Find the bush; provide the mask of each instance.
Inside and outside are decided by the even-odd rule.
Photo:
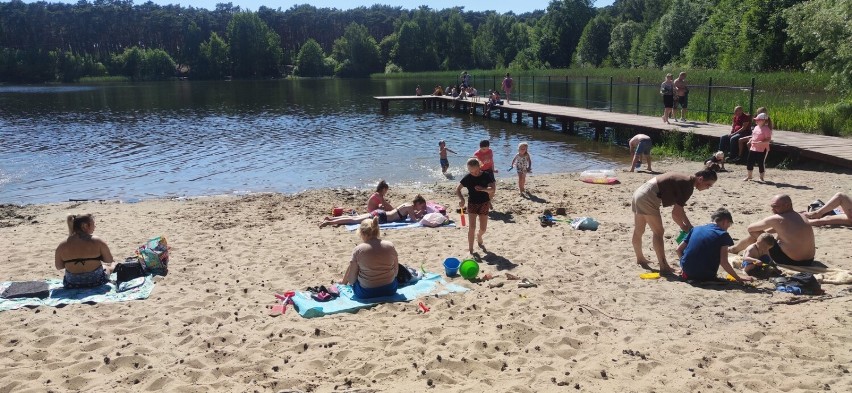
[[[386,65],[384,73],[387,74],[398,73],[402,73],[403,69],[399,66],[391,62],[390,62]]]

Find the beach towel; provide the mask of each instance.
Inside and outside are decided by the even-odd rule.
[[[312,318],[344,312],[353,313],[360,309],[369,308],[381,303],[410,301],[420,297],[431,295],[443,295],[454,292],[464,292],[470,290],[459,285],[446,282],[440,275],[433,273],[427,273],[421,279],[414,284],[399,288],[394,296],[365,299],[354,299],[351,286],[338,284],[339,297],[330,301],[319,302],[311,298],[310,293],[306,292],[297,292],[292,299],[294,305],[301,316],[305,318]]]
[[[418,221],[405,220],[407,221],[383,223],[385,224],[379,224],[379,228],[384,230],[395,229],[427,228]],[[348,231],[353,231],[357,230],[360,224],[349,224],[345,226]],[[437,227],[455,227],[455,224],[451,221]]]
[[[112,282],[95,288],[75,289],[64,289],[62,279],[45,279],[51,294],[46,298],[24,298],[6,299],[0,298],[0,311],[12,310],[24,307],[47,306],[57,307],[70,304],[85,303],[98,303],[121,302],[132,300],[145,299],[149,297],[155,285],[151,276],[140,277],[120,285],[120,292],[116,292],[114,281],[116,277],[114,273],[111,277]],[[0,282],[0,294],[13,283],[11,282]]]
[[[812,273],[819,283],[823,284],[846,285],[852,284],[852,272],[847,270],[831,268],[821,264],[810,266],[802,266],[778,264],[782,271],[790,275],[794,274],[798,272]]]

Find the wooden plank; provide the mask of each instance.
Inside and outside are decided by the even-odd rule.
[[[501,114],[507,112],[510,122],[513,114],[517,114],[517,122],[520,123],[525,112],[537,124],[536,118],[543,121],[547,116],[554,117],[563,123],[570,122],[573,126],[574,121],[587,122],[596,127],[598,132],[605,126],[623,126],[667,132],[690,132],[705,137],[717,139],[730,132],[730,126],[726,125],[691,121],[685,123],[675,122],[664,125],[659,117],[607,112],[597,110],[514,101],[510,104],[497,106]],[[787,151],[798,152],[801,156],[852,168],[852,139],[776,130],[773,133],[772,149],[779,151]],[[423,100],[435,103],[442,102],[442,105],[430,105],[434,108],[446,108],[448,103],[452,102],[454,108],[460,102],[457,98],[444,96],[376,96],[372,98],[381,101],[383,111],[386,110],[389,101],[402,101]],[[486,107],[485,97],[475,97],[461,102],[467,105]]]

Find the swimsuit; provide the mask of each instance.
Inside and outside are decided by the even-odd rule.
[[[80,258],[67,260],[63,261],[63,264],[74,263],[79,264],[83,264],[87,261],[93,260],[102,261],[102,255],[99,255],[99,256],[91,258]]]
[[[81,273],[70,273],[66,271],[63,280],[63,286],[68,289],[79,288],[91,288],[100,286],[109,283],[109,278],[102,266],[92,271]]]
[[[521,156],[519,155],[517,160],[516,161],[516,166],[518,173],[525,173],[528,171],[530,164],[529,160],[530,161],[528,156]]]
[[[779,264],[799,266],[808,266],[812,265],[814,260],[813,258],[805,260],[800,261],[794,260],[787,256],[777,244],[769,250],[769,254],[774,261]]]
[[[378,217],[379,221],[380,224],[384,224],[388,222],[387,218],[387,214],[384,210],[378,209],[368,213],[373,217]]]
[[[636,154],[646,155],[650,155],[651,154],[652,144],[652,140],[650,139],[641,139],[636,149]]]

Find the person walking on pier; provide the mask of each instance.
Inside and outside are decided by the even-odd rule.
[[[502,88],[504,91],[506,95],[506,104],[509,105],[510,103],[510,98],[511,92],[513,88],[513,80],[510,75],[511,74],[507,72],[504,79],[502,83]]]
[[[677,103],[680,107],[680,122],[686,122],[686,118],[688,103],[688,97],[689,89],[686,80],[685,81],[687,75],[686,72],[681,72],[678,78],[674,81],[675,93],[677,97]]]
[[[660,88],[660,93],[663,97],[664,109],[664,114],[662,117],[663,122],[666,124],[670,124],[669,119],[673,113],[674,89],[672,78],[672,74],[668,73],[670,74],[666,74],[665,79]]]

